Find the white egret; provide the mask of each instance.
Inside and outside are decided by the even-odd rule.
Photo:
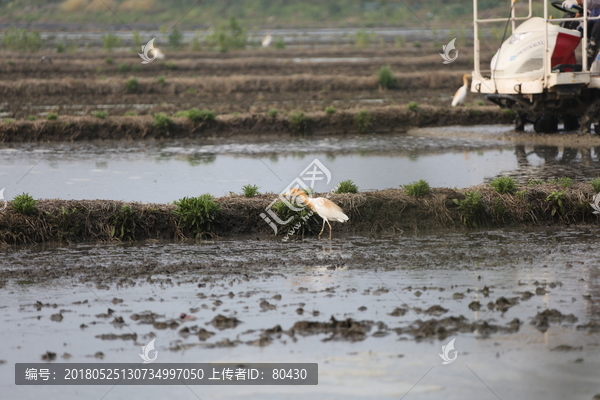
[[[460,104],[464,103],[465,99],[466,99],[468,90],[470,74],[464,74],[462,80],[463,78],[463,86],[460,87],[455,94],[453,98],[452,104],[452,108]]]
[[[296,196],[301,202],[305,204],[323,219],[323,224],[322,229],[318,236],[319,240],[324,230],[326,221],[330,229],[330,241],[332,238],[332,228],[329,221],[333,221],[344,222],[348,221],[349,217],[343,213],[342,209],[334,203],[328,199],[320,197],[316,198],[311,198],[303,191],[297,188],[292,188],[286,195]]]

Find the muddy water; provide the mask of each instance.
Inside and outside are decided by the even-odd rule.
[[[265,192],[280,192],[315,158],[320,159],[332,173],[333,181],[328,185],[316,186],[319,191],[329,191],[338,181],[353,179],[363,191],[390,188],[424,178],[434,187],[466,187],[487,181],[499,175],[512,175],[524,184],[530,179],[550,179],[566,175],[578,181],[600,176],[600,148],[587,145],[570,145],[563,139],[559,144],[527,142],[513,144],[503,139],[512,130],[507,126],[473,127],[414,129],[407,134],[323,137],[307,139],[251,139],[166,141],[30,144],[0,148],[0,178],[8,199],[25,191],[39,198],[88,199],[118,199],[130,201],[163,202],[207,192],[217,196],[240,191],[243,185],[256,184]]]
[[[187,196],[209,193],[218,196],[240,191],[243,185],[256,184],[262,192],[280,192],[317,157],[331,172],[333,180],[327,185],[316,186],[317,191],[328,191],[342,180],[353,179],[363,191],[391,188],[423,178],[435,187],[467,187],[485,182],[499,175],[512,175],[525,182],[529,179],[548,179],[559,176],[568,176],[577,180],[583,180],[600,175],[599,148],[527,144],[514,144],[501,139],[511,129],[507,126],[487,126],[413,130],[406,134],[388,134],[353,136],[325,136],[307,139],[268,139],[252,138],[128,142],[25,144],[4,145],[0,150],[0,186],[6,188],[4,195],[8,200],[25,191],[36,198],[86,199],[107,199],[149,202],[168,202]]]
[[[0,271],[0,320],[3,344],[0,356],[0,388],[5,398],[35,399],[42,394],[49,399],[111,399],[139,398],[266,399],[344,398],[360,399],[415,399],[590,399],[600,392],[600,272],[597,245],[597,227],[553,231],[540,229],[525,231],[504,230],[397,236],[339,238],[330,243],[313,240],[285,243],[267,238],[190,243],[151,242],[128,245],[80,245],[56,248],[30,247],[4,249]],[[46,351],[56,353],[56,362],[140,362],[141,347],[155,337],[159,362],[319,362],[319,386],[307,387],[203,387],[165,386],[41,387],[14,386],[14,362],[39,362]],[[339,322],[350,318],[357,324],[352,332],[324,327],[319,333],[306,328],[307,321],[330,323],[332,317]],[[456,361],[442,366],[441,347],[455,338]],[[241,321],[233,328],[212,321],[219,315]],[[452,320],[462,322],[431,330],[414,327]],[[545,309],[558,310],[546,319],[540,317]],[[197,319],[181,321],[181,312]],[[267,332],[279,324],[281,333]]]

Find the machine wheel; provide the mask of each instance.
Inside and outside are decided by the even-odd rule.
[[[515,126],[514,129],[519,132],[524,131],[524,128],[527,121],[526,114],[522,113],[523,112],[518,112],[514,122]]]
[[[600,98],[596,98],[588,108],[583,116],[581,120],[581,129],[582,133],[587,134],[591,133],[592,125],[598,121],[598,114],[600,114]],[[598,130],[595,130],[595,133],[598,134]]]
[[[580,128],[580,125],[577,117],[571,114],[565,114],[567,115],[563,115],[564,126],[564,130],[567,131],[574,131]]]
[[[536,120],[534,124],[534,129],[536,133],[554,133],[558,131],[558,118],[553,115],[543,115]]]

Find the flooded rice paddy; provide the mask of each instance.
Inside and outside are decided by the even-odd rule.
[[[240,397],[258,399],[400,399],[591,399],[600,392],[600,268],[597,244],[597,227],[564,229],[502,230],[394,236],[336,238],[331,242],[312,239],[288,243],[268,238],[181,243],[151,242],[128,244],[85,244],[62,247],[28,247],[5,249],[0,277],[0,318],[4,345],[0,357],[0,387],[7,398],[31,399],[38,398],[85,399],[168,398],[234,399]],[[44,355],[58,362],[140,362],[141,347],[154,338],[159,362],[319,362],[319,386],[186,387],[182,386],[68,386],[27,387],[14,385],[14,362],[41,362]],[[442,347],[454,338],[456,361],[442,365]]]
[[[530,179],[549,179],[565,175],[577,181],[600,176],[599,148],[563,145],[515,144],[502,140],[502,136],[511,130],[509,126],[499,125],[488,127],[432,128],[412,130],[406,133],[367,135],[329,136],[302,138],[245,138],[186,140],[77,142],[22,144],[7,144],[0,148],[0,178],[7,200],[25,191],[36,198],[86,199],[103,199],[165,203],[187,196],[195,196],[207,192],[219,197],[234,192],[239,193],[244,185],[258,185],[261,192],[281,192],[316,157],[331,171],[332,180],[328,186],[316,186],[317,191],[328,191],[338,182],[351,178],[362,190],[377,190],[395,187],[424,178],[434,187],[464,188],[482,183],[501,175],[511,175],[524,184]]]
[[[135,243],[5,247],[0,250],[0,321],[3,345],[0,350],[0,390],[4,399],[128,399],[132,398],[225,399],[481,399],[595,399],[600,397],[600,256],[597,226],[504,229],[457,232],[444,231],[386,236],[336,236],[332,242],[309,239],[284,242],[269,236],[191,242],[148,241]],[[280,192],[316,157],[331,171],[333,183],[352,178],[362,190],[393,187],[423,178],[433,186],[465,187],[481,183],[499,175],[514,175],[520,182],[564,176],[583,181],[599,175],[599,148],[581,145],[511,142],[503,138],[510,126],[485,127],[420,129],[401,134],[285,139],[262,138],[218,140],[20,144],[0,148],[0,175],[7,199],[25,191],[37,198],[104,199],[164,202],[208,192],[217,196],[240,191],[242,184],[257,184],[263,192]],[[143,345],[154,339],[159,362],[318,362],[319,386],[247,386],[243,387],[179,386],[15,386],[13,364],[22,362],[139,363]],[[452,339],[457,353],[455,360],[445,366],[439,355]]]

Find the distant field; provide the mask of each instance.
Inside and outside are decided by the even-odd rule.
[[[461,84],[461,75],[473,69],[471,53],[465,49],[454,63],[444,66],[436,48],[416,48],[358,49],[351,47],[304,50],[257,49],[226,53],[210,52],[181,52],[167,53],[166,58],[143,66],[137,54],[128,52],[92,52],[72,54],[40,53],[34,56],[26,53],[5,53],[6,62],[0,64],[0,114],[6,118],[24,119],[30,116],[41,118],[51,112],[63,115],[90,115],[97,111],[107,111],[109,115],[116,116],[132,113],[144,115],[160,112],[171,114],[194,107],[211,109],[218,114],[243,113],[267,113],[271,108],[284,112],[299,111],[316,112],[332,106],[340,110],[403,104],[411,102],[439,106],[448,106],[454,93]],[[394,80],[388,89],[381,87],[378,76],[379,68],[390,65]],[[48,54],[53,63],[40,61],[41,54]],[[472,97],[473,105],[480,98]]]
[[[157,27],[164,24],[170,28],[177,22],[182,27],[210,27],[233,16],[241,21],[246,28],[330,27],[368,27],[382,26],[439,28],[444,27],[469,28],[472,21],[472,1],[425,0],[417,2],[333,0],[323,1],[308,0],[300,1],[270,0],[231,0],[227,1],[209,0],[1,0],[0,5],[0,23],[10,24],[19,23],[59,24],[64,23],[85,23],[90,29],[124,24],[138,30],[140,26]],[[507,17],[511,2],[507,0],[480,0],[479,7],[482,15],[490,17]],[[517,8],[523,16],[525,4],[517,4]],[[542,9],[539,3],[535,9]]]

